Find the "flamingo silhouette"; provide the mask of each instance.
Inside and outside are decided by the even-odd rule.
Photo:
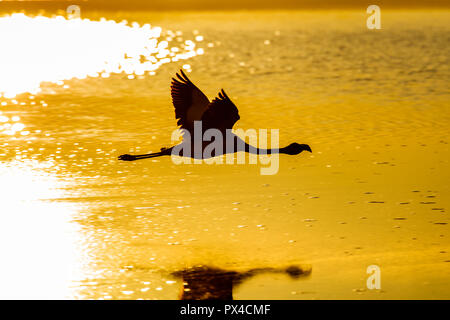
[[[271,154],[276,153],[292,155],[296,155],[305,150],[312,152],[310,146],[305,144],[292,143],[284,148],[270,149],[263,149],[249,145],[235,134],[230,133],[234,125],[240,118],[237,108],[227,95],[223,89],[221,90],[216,98],[210,102],[204,93],[194,85],[182,70],[176,74],[178,79],[172,77],[171,90],[172,101],[175,108],[175,117],[178,119],[177,124],[184,130],[190,133],[194,131],[195,122],[201,121],[203,131],[210,129],[216,129],[223,133],[223,136],[227,135],[228,143],[231,141],[233,147],[230,149],[223,143],[223,150],[214,150],[210,156],[217,156],[228,153],[232,153],[243,151],[254,154]],[[190,150],[198,143],[203,151],[209,143],[204,141],[194,141],[195,134],[184,135],[183,140],[177,149],[182,151],[176,155],[206,159],[202,151],[200,155],[195,153],[184,153],[184,150]],[[124,161],[131,161],[162,156],[171,155],[176,146],[168,148],[162,148],[160,152],[137,155],[124,154],[119,156],[118,159]]]
[[[245,271],[225,270],[214,267],[201,265],[173,272],[172,275],[183,280],[183,287],[180,296],[180,300],[233,300],[233,289],[240,285],[244,281],[260,274],[269,273],[276,273],[287,274],[292,279],[297,279],[310,276],[312,270],[311,266],[302,266],[292,265],[285,268],[273,268],[271,267],[250,269]]]

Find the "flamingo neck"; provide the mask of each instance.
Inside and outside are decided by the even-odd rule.
[[[270,148],[268,149],[255,147],[247,144],[246,146],[246,150],[245,151],[251,154],[260,154],[260,155],[284,153],[283,150],[285,148],[280,149],[276,148]]]

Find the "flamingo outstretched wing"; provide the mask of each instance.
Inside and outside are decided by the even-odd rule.
[[[202,119],[201,117],[203,130],[211,128],[215,128],[223,131],[227,129],[231,129],[234,125],[240,118],[237,108],[227,95],[223,89],[219,93],[217,97],[208,105],[208,107],[203,114]]]
[[[205,94],[193,84],[182,70],[180,70],[180,75],[178,72],[176,75],[178,79],[172,77],[171,90],[172,101],[175,108],[175,116],[178,120],[177,123],[182,128],[190,130],[193,128],[193,122],[196,121],[201,120],[203,114],[208,107],[210,103]]]

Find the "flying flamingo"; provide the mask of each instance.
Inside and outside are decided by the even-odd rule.
[[[194,85],[181,69],[180,74],[176,73],[177,79],[172,77],[171,90],[172,101],[175,108],[175,116],[178,120],[177,124],[183,129],[191,133],[194,132],[194,122],[201,121],[203,131],[210,129],[219,129],[225,137],[226,131],[230,131],[234,125],[240,118],[237,108],[222,88],[218,95],[214,100],[210,102],[204,93]],[[296,155],[305,150],[312,152],[310,147],[306,144],[293,143],[283,148],[275,149],[263,149],[249,145],[235,134],[231,134],[232,140],[240,142],[234,144],[231,150],[226,149],[224,144],[223,149],[218,152],[213,152],[212,156],[243,151],[254,154],[269,154],[276,153],[292,155]],[[171,155],[173,150],[176,146],[168,148],[162,148],[160,152],[138,155],[123,154],[117,159],[125,161],[131,161],[162,156]],[[195,145],[194,140],[194,133],[187,140],[185,134],[183,140],[179,146],[186,144],[189,148]],[[186,154],[182,153],[177,155],[192,157],[198,157],[193,153]],[[210,143],[200,142],[202,151]],[[203,151],[199,157],[204,157]],[[182,151],[186,149],[181,148]]]

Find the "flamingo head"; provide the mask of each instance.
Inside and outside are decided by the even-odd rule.
[[[293,143],[282,149],[282,153],[288,154],[291,155],[296,155],[301,153],[301,152],[306,150],[307,151],[312,152],[312,151],[309,145],[305,144],[303,144]]]

